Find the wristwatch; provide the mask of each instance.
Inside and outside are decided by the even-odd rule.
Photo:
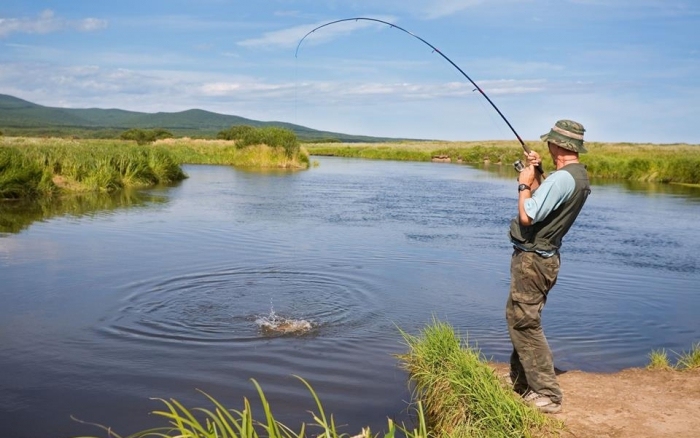
[[[518,192],[520,192],[526,190],[531,190],[531,187],[525,184],[519,184],[518,188]]]

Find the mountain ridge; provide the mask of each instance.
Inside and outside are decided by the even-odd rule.
[[[45,106],[6,94],[0,94],[0,128],[6,135],[51,135],[102,138],[117,137],[119,133],[132,128],[147,129],[161,128],[171,131],[174,135],[207,138],[215,137],[218,132],[236,125],[248,125],[257,127],[276,126],[292,130],[301,141],[337,140],[347,142],[377,142],[402,140],[397,138],[365,136],[317,130],[305,126],[279,121],[262,121],[195,108],[177,112],[161,112],[151,113],[125,110],[116,108],[66,108]]]

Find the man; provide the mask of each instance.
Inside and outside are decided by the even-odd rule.
[[[519,187],[518,214],[512,221],[510,228],[510,239],[514,247],[511,263],[511,285],[506,307],[506,317],[513,348],[510,361],[510,378],[516,391],[523,395],[526,401],[543,412],[556,413],[561,410],[562,394],[555,373],[552,354],[541,326],[541,312],[546,302],[548,293],[556,282],[560,266],[559,250],[563,238],[574,222],[590,193],[590,186],[585,166],[579,163],[579,153],[584,153],[583,138],[584,129],[581,124],[568,120],[559,120],[550,132],[540,137],[548,146],[556,171],[543,180],[535,168],[541,164],[540,156],[535,152],[526,153],[528,165],[518,176]]]

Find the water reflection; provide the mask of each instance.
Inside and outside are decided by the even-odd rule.
[[[650,195],[668,195],[682,197],[692,202],[700,202],[700,187],[688,185],[663,183],[654,183],[638,181],[616,180],[593,179],[591,183],[601,186],[613,186],[622,188],[628,192],[645,194]]]
[[[630,193],[636,193],[650,195],[668,195],[686,198],[689,202],[700,202],[700,186],[666,183],[624,180],[614,179],[592,178],[591,183],[596,186],[620,188]],[[517,180],[517,173],[511,165],[507,164],[481,164],[469,166],[490,172],[507,179],[512,178]]]
[[[111,212],[117,209],[140,207],[156,203],[166,203],[169,198],[145,191],[125,189],[114,193],[104,193],[94,192],[70,195],[52,199],[45,199],[10,201],[0,201],[0,235],[8,233],[18,233],[27,228],[35,222],[42,221],[55,217],[66,216],[78,217],[89,216]]]

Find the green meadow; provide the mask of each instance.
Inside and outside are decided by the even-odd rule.
[[[674,144],[648,144],[587,142],[586,146],[589,152],[581,155],[580,159],[587,167],[591,178],[696,185],[700,185],[700,145]],[[374,159],[412,161],[428,161],[435,160],[474,165],[493,164],[510,165],[515,161],[523,158],[522,148],[517,141],[493,141],[447,142],[426,141],[426,142],[368,143],[327,143],[307,144],[306,147],[310,154],[317,155]],[[532,142],[527,145],[543,157],[545,171],[552,168],[545,145],[541,142]]]

